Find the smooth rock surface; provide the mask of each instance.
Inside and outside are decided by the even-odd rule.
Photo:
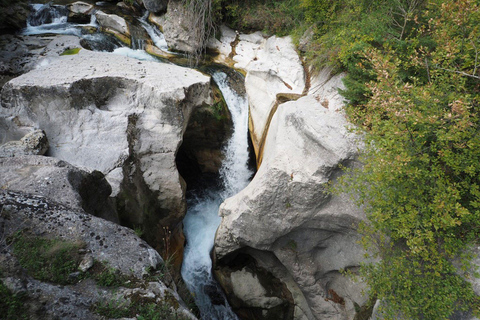
[[[267,292],[266,290],[259,281],[257,276],[251,273],[244,269],[231,273],[232,287],[234,291],[235,296],[240,299],[250,307],[256,307],[264,309],[268,309],[279,305],[283,302],[280,298],[274,297],[266,297]]]
[[[90,16],[94,10],[94,6],[88,3],[82,2],[83,1],[78,1],[67,5],[67,9],[69,10],[68,18],[68,22],[69,21],[77,23],[88,23],[90,20]]]
[[[297,305],[307,304],[310,310],[296,313],[295,319],[352,319],[355,313],[353,302],[363,305],[367,300],[361,293],[362,285],[354,284],[339,273],[343,269],[355,269],[363,259],[363,250],[357,243],[360,237],[356,231],[357,224],[364,219],[364,213],[344,194],[331,196],[326,193],[325,184],[342,173],[338,166],[353,163],[357,152],[358,138],[349,133],[344,115],[334,108],[327,109],[313,96],[306,96],[298,100],[281,104],[272,119],[265,146],[263,162],[251,183],[237,195],[226,200],[220,207],[220,214],[223,218],[216,236],[215,253],[220,258],[241,248],[248,247],[273,253],[288,272],[298,288],[299,292],[295,291],[294,286],[289,287]]]
[[[114,14],[107,14],[100,10],[95,12],[95,16],[99,25],[106,29],[106,30],[114,33],[118,33],[125,36],[129,36],[130,32],[127,24],[124,18]]]
[[[261,146],[268,130],[268,125],[274,112],[278,94],[286,96],[302,94],[306,86],[304,69],[290,37],[278,37],[274,36],[267,38],[260,32],[236,35],[233,31],[224,26],[221,28],[222,34],[220,40],[210,40],[209,47],[220,52],[219,60],[228,65],[233,64],[233,67],[246,71],[245,86],[249,101],[250,118],[249,127],[253,144],[258,158]]]
[[[3,87],[1,98],[0,119],[9,125],[8,130],[11,136],[32,128],[41,128],[46,132],[50,142],[49,155],[67,161],[74,165],[103,172],[116,192],[124,190],[128,200],[118,204],[124,208],[125,219],[133,224],[144,224],[149,216],[148,227],[158,230],[157,221],[166,218],[165,224],[176,224],[185,212],[184,187],[175,166],[175,157],[192,110],[197,106],[210,102],[210,78],[196,71],[168,64],[145,62],[117,55],[80,50],[79,54],[49,59],[43,66],[10,81]]]

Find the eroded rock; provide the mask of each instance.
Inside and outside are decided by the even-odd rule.
[[[279,262],[273,260],[268,269],[272,270],[286,268],[288,275],[277,272],[276,276],[288,284],[296,305],[305,307],[295,310],[295,319],[352,319],[355,314],[354,302],[361,306],[366,303],[366,297],[361,295],[362,285],[354,284],[339,271],[350,268],[353,272],[363,259],[363,250],[357,243],[360,237],[355,228],[364,218],[364,213],[344,194],[332,196],[326,193],[326,184],[342,173],[338,165],[354,165],[359,143],[358,138],[348,131],[348,123],[331,96],[329,108],[325,107],[322,99],[314,95],[308,95],[297,100],[281,104],[271,121],[265,143],[263,162],[251,183],[237,195],[226,200],[220,207],[222,222],[217,232],[215,250],[217,257],[224,257],[242,248],[253,248],[258,251],[273,253]],[[323,93],[332,92],[338,78],[333,78],[323,84]],[[258,262],[264,255],[256,253]]]
[[[163,16],[156,16],[152,14],[149,16],[149,20],[156,25],[162,30],[169,48],[173,50],[189,53],[192,53],[201,48],[203,39],[199,39],[192,28],[192,21],[194,18],[191,13],[187,12],[182,2],[177,0],[170,0],[167,11]]]
[[[70,11],[68,15],[68,21],[74,22],[77,23],[86,23],[90,22],[92,11],[93,13],[94,7],[94,6],[90,4],[80,1],[78,1],[67,5],[67,9]]]
[[[50,59],[41,67],[12,80],[3,87],[1,98],[3,107],[0,111],[0,117],[4,123],[8,123],[11,135],[29,128],[43,128],[50,140],[49,155],[91,170],[98,170],[105,174],[119,200],[118,205],[122,221],[131,225],[146,225],[145,233],[152,243],[163,243],[158,230],[167,225],[173,230],[185,213],[184,186],[176,169],[175,158],[191,113],[194,108],[210,101],[210,78],[198,72],[173,65],[151,62],[144,62],[116,55],[81,50],[78,54]]]
[[[16,157],[24,155],[44,155],[47,151],[49,146],[47,138],[44,131],[40,130],[36,130],[26,135],[18,141],[11,141],[4,144],[0,146],[0,158],[5,157]]]
[[[124,18],[114,14],[107,14],[100,10],[95,12],[95,16],[99,24],[104,32],[110,33],[117,37],[120,40],[130,46],[131,42],[130,35],[130,31],[127,23]]]
[[[132,230],[90,215],[80,210],[75,210],[45,198],[24,193],[1,190],[0,195],[0,225],[2,229],[2,237],[0,243],[0,281],[15,294],[21,294],[22,310],[34,318],[45,319],[104,319],[98,312],[98,306],[115,303],[116,308],[121,309],[132,303],[152,303],[163,306],[169,314],[176,314],[188,319],[196,319],[188,310],[176,292],[175,287],[170,288],[160,281],[144,280],[144,276],[152,270],[158,269],[164,262],[157,252],[137,236]],[[17,256],[11,245],[6,245],[4,237],[12,237],[20,233],[27,233],[31,236],[64,240],[84,245],[82,251],[86,253],[81,265],[88,270],[94,264],[102,263],[111,270],[115,270],[125,280],[116,287],[101,285],[95,278],[89,277],[65,285],[43,282],[33,278],[31,274],[20,266]]]
[[[40,156],[19,156],[10,158],[0,158],[0,184],[1,188],[19,192],[24,192],[45,197],[76,210],[84,210],[89,213],[109,220],[118,222],[118,217],[115,210],[110,203],[108,199],[111,193],[111,187],[107,182],[103,174],[97,171],[92,173],[79,169],[61,160],[53,158]]]
[[[219,41],[211,40],[210,47],[219,51],[220,55],[217,59],[226,59],[221,62],[234,65],[233,66],[246,72],[245,85],[249,101],[250,118],[249,127],[254,148],[260,165],[263,147],[269,124],[279,102],[279,96],[287,97],[288,99],[297,98],[304,92],[306,86],[304,69],[290,37],[281,38],[274,36],[267,38],[260,32],[236,35],[226,27],[222,27],[222,36]]]

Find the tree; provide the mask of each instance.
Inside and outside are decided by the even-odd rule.
[[[366,208],[368,222],[363,227],[365,247],[375,256],[381,258],[377,263],[367,264],[362,267],[362,274],[370,287],[370,294],[386,302],[386,315],[392,319],[402,315],[410,319],[447,319],[456,310],[472,310],[478,314],[480,307],[480,301],[461,273],[470,268],[468,246],[478,241],[480,230],[480,84],[478,80],[478,60],[480,8],[474,0],[429,1],[425,13],[427,24],[416,28],[417,33],[405,43],[413,44],[405,57],[399,57],[398,52],[386,45],[381,48],[369,48],[362,53],[376,78],[367,85],[372,95],[364,105],[349,108],[348,113],[365,133],[366,149],[363,156],[364,168],[344,180],[344,186],[358,195],[358,202]],[[432,48],[421,47],[419,37],[427,37],[436,43]],[[460,259],[462,268],[454,267],[454,259]],[[414,70],[405,77],[405,70]]]

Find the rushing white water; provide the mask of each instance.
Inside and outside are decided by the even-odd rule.
[[[233,132],[224,152],[225,158],[220,171],[220,177],[223,186],[221,190],[207,190],[198,198],[193,200],[184,220],[184,230],[187,241],[182,268],[182,276],[189,289],[194,295],[196,303],[200,310],[202,319],[209,320],[229,320],[238,319],[236,315],[232,312],[220,288],[213,278],[211,271],[212,265],[210,254],[214,244],[214,236],[221,220],[218,214],[219,205],[227,198],[237,193],[247,185],[252,174],[248,167],[248,104],[246,98],[238,94],[229,86],[226,73],[216,71],[212,76],[222,92],[231,114],[233,123]]]
[[[237,316],[231,310],[221,289],[212,276],[212,264],[210,253],[213,247],[215,233],[221,220],[218,214],[219,205],[227,198],[234,195],[246,187],[252,174],[248,167],[249,156],[248,147],[248,103],[245,97],[234,91],[229,85],[227,75],[222,72],[213,72],[212,77],[222,92],[230,111],[233,123],[233,133],[224,151],[225,157],[220,172],[222,186],[220,190],[206,190],[196,198],[189,200],[189,209],[184,220],[184,228],[187,241],[182,268],[182,275],[187,285],[194,296],[204,320],[238,320]],[[115,43],[108,43],[109,39],[101,33],[89,34],[82,34],[81,26],[97,26],[94,15],[89,25],[80,25],[67,22],[67,15],[60,6],[42,5],[33,5],[34,12],[27,27],[23,31],[24,35],[51,33],[76,35],[89,42],[93,50],[107,51],[141,60],[159,61],[143,50],[134,50],[127,47],[120,47]],[[168,52],[168,48],[165,39],[160,31],[146,22],[146,16],[139,20],[157,47]],[[46,59],[43,63],[49,63]]]
[[[31,4],[33,10],[27,21],[27,27],[22,30],[23,35],[55,34],[75,35],[81,37],[82,37],[82,27],[98,27],[94,14],[91,16],[91,20],[89,24],[73,24],[67,22],[68,10],[63,6],[55,6],[49,3],[45,4]]]
[[[126,47],[116,48],[112,53],[115,54],[125,56],[137,59],[138,60],[149,61],[153,61],[158,62],[158,60],[144,50],[136,50]]]
[[[167,43],[163,34],[157,27],[151,25],[147,22],[147,18],[149,13],[148,10],[145,14],[139,21],[142,25],[145,30],[148,34],[155,45],[156,46],[160,49],[166,52],[169,52]]]

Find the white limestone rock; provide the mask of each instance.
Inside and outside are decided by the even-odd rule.
[[[15,131],[24,131],[30,128],[43,128],[50,140],[49,155],[90,170],[98,170],[106,175],[117,194],[121,182],[131,178],[131,184],[137,186],[142,181],[156,198],[158,206],[173,218],[183,216],[185,210],[184,189],[175,165],[175,156],[193,108],[210,101],[209,77],[193,70],[172,65],[153,62],[141,62],[137,60],[111,54],[81,50],[78,54],[49,60],[43,66],[10,81],[3,87],[1,98],[0,119],[9,125],[10,136],[15,136]],[[123,180],[119,168],[129,173]],[[137,192],[145,191],[142,186]]]
[[[276,297],[267,297],[267,292],[260,282],[256,275],[253,274],[244,269],[238,271],[232,272],[231,276],[232,286],[235,296],[243,301],[247,306],[265,309],[269,309],[275,307],[279,305],[283,302],[280,298]]]
[[[18,141],[11,141],[4,144],[0,146],[0,158],[5,157],[17,157],[23,155],[43,155],[47,152],[48,148],[48,140],[45,134],[42,130],[35,130],[26,135]]]
[[[231,29],[224,25],[220,25],[220,39],[216,39],[215,37],[211,37],[207,45],[207,48],[217,51],[218,55],[214,58],[215,62],[227,65],[232,65],[235,63],[231,60],[232,52],[232,45],[237,37],[237,33]]]
[[[272,109],[276,103],[278,94],[291,95],[301,95],[305,88],[305,71],[290,37],[278,37],[274,36],[267,38],[260,32],[249,34],[237,34],[232,30],[222,26],[222,37],[218,40],[210,40],[210,48],[218,50],[221,54],[216,57],[217,61],[233,66],[246,72],[245,85],[249,101],[250,119],[250,133],[258,158],[258,151],[262,138],[266,132],[268,123],[272,113]],[[236,39],[238,40],[232,53],[232,45]]]
[[[124,18],[114,14],[107,14],[100,10],[95,12],[95,16],[99,25],[108,30],[114,33],[118,33],[125,36],[129,36],[130,34],[129,28]]]
[[[83,1],[78,1],[67,5],[67,7],[71,13],[78,14],[90,14],[94,8],[94,6],[88,3],[82,2]]]
[[[281,104],[272,119],[265,145],[263,162],[251,183],[237,195],[227,200],[220,206],[221,224],[217,232],[215,249],[218,259],[243,247],[273,252],[301,292],[292,292],[297,305],[308,305],[310,311],[298,312],[296,319],[352,319],[355,312],[353,302],[363,305],[367,300],[361,293],[362,285],[353,284],[339,272],[343,269],[356,268],[363,259],[363,250],[357,243],[359,236],[356,230],[357,224],[364,219],[364,213],[345,194],[330,196],[325,193],[325,184],[340,174],[339,164],[352,164],[357,154],[358,138],[348,131],[347,122],[342,112],[333,108],[325,108],[318,99],[311,95],[298,100]],[[336,303],[332,292],[345,299],[345,304]]]
[[[76,210],[84,210],[88,213],[98,216],[111,221],[118,222],[118,218],[108,199],[111,193],[111,188],[102,173],[96,172],[88,172],[75,167],[61,160],[49,157],[29,155],[4,158],[0,158],[0,187],[5,190],[9,190],[42,196],[69,207]]]

